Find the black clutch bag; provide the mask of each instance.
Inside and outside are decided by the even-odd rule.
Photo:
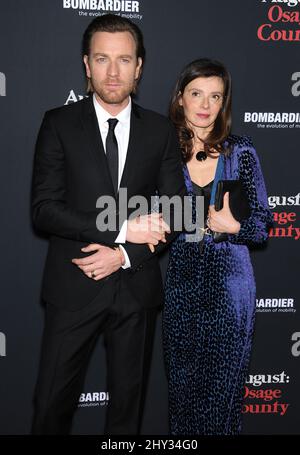
[[[223,199],[226,192],[229,192],[229,206],[233,216],[236,220],[240,222],[250,217],[251,211],[248,201],[247,195],[240,180],[220,180],[217,184],[215,202],[215,210],[218,211],[223,208]],[[216,243],[228,240],[228,233],[223,233],[213,232],[213,238]]]

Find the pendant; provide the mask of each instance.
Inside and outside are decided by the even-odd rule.
[[[196,153],[196,159],[199,161],[203,161],[207,159],[207,155],[206,152],[202,151],[200,151]]]

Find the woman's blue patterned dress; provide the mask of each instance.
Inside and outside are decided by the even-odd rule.
[[[255,311],[255,282],[247,245],[265,241],[268,236],[268,229],[273,221],[268,206],[266,190],[258,158],[249,137],[230,136],[228,140],[233,145],[231,153],[224,160],[223,179],[241,179],[251,207],[251,216],[241,223],[241,228],[238,234],[231,234],[226,242],[214,243],[211,236],[205,236],[202,252],[200,252],[199,243],[185,241],[185,234],[181,234],[171,245],[165,292],[165,304],[163,316],[163,337],[165,357],[169,384],[169,399],[170,429],[172,434],[232,435],[241,432],[241,413],[244,385],[247,373],[251,349]],[[192,195],[193,191],[187,167],[183,166],[188,193]]]

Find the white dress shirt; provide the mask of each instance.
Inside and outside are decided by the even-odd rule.
[[[125,164],[127,153],[129,140],[131,111],[132,105],[131,98],[129,98],[129,103],[117,116],[113,116],[106,111],[99,103],[96,98],[95,93],[93,96],[93,100],[102,140],[104,149],[106,153],[106,138],[109,130],[108,119],[113,118],[119,119],[114,131],[118,145],[118,153],[119,157],[118,168],[118,188],[119,188]],[[126,239],[127,225],[127,221],[125,221],[122,226],[118,236],[115,241],[116,244],[125,243]],[[121,267],[125,269],[131,266],[127,252],[122,245],[120,245],[125,257],[125,264]]]

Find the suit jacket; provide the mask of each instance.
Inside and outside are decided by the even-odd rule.
[[[46,112],[37,139],[34,163],[32,191],[32,208],[33,224],[37,229],[49,234],[49,246],[44,273],[42,292],[42,299],[69,310],[76,310],[86,305],[96,297],[107,278],[97,281],[90,279],[76,266],[71,262],[72,258],[87,256],[79,250],[84,246],[93,242],[113,247],[120,230],[99,232],[96,225],[96,218],[101,210],[96,208],[96,202],[99,197],[105,195],[115,196],[92,98],[92,96],[76,103]],[[130,133],[127,155],[120,186],[127,189],[129,198],[135,195],[143,195],[149,202],[156,190],[161,196],[186,195],[182,169],[180,151],[176,133],[173,126],[167,118],[157,113],[144,109],[133,103],[132,107]],[[129,256],[132,267],[125,270],[121,269],[117,272],[128,292],[128,297],[147,307],[161,304],[162,294],[162,282],[157,256],[152,254],[146,245],[138,245],[127,242],[124,246]],[[169,243],[175,236],[175,232],[166,237]],[[118,218],[120,208],[116,205],[116,217]],[[157,253],[164,247],[160,244],[156,251]]]

